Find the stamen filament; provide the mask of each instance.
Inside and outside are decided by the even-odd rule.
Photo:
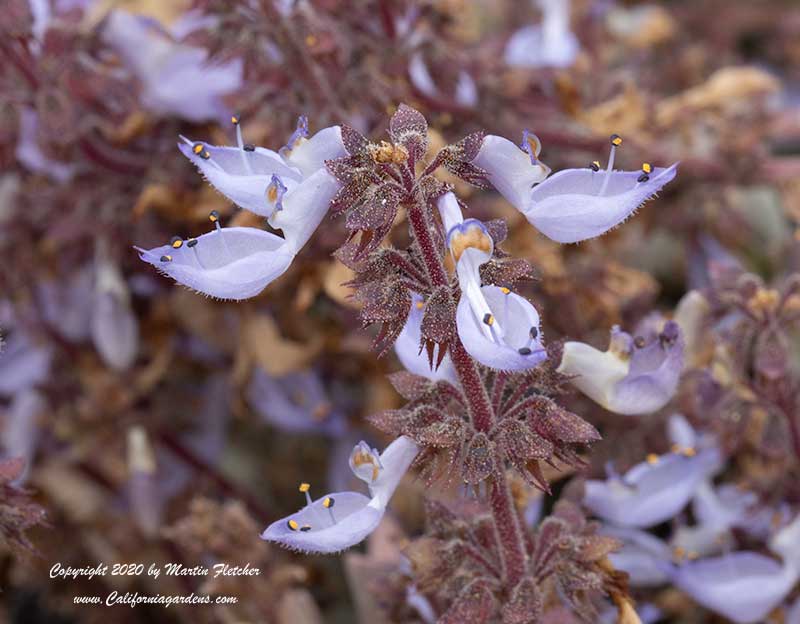
[[[611,145],[609,157],[604,179],[599,194],[601,196],[605,195],[613,170],[615,155],[617,145],[621,143],[621,139],[617,135],[613,135],[611,139]]]
[[[237,143],[240,153],[241,159],[248,174],[253,176],[253,171],[249,162],[243,139],[241,127],[238,117],[235,117],[236,121],[235,120],[236,134]]]

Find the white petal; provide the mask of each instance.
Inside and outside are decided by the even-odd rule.
[[[319,170],[325,168],[325,161],[340,158],[347,154],[342,139],[340,126],[333,126],[322,129],[308,140],[303,141],[288,154],[287,159],[291,165],[298,168],[304,177],[309,177]]]
[[[668,454],[660,457],[655,464],[643,462],[635,466],[621,479],[610,479],[606,481],[586,481],[584,504],[598,516],[619,526],[644,528],[656,525],[673,517],[685,507],[701,482],[720,464],[719,452],[715,449],[707,449],[690,458],[675,454]]]
[[[535,184],[541,183],[550,174],[550,168],[540,162],[534,165],[531,161],[530,155],[508,139],[493,135],[487,135],[484,139],[480,150],[473,163],[488,172],[489,181],[504,197],[520,211],[525,212],[530,203],[531,191]]]
[[[456,374],[450,357],[447,353],[436,371],[431,369],[426,350],[421,349],[421,332],[422,310],[416,306],[422,302],[422,297],[414,293],[408,318],[404,327],[394,344],[395,353],[406,370],[416,375],[422,376],[434,381],[444,380],[456,385]],[[436,361],[438,350],[438,345],[434,353],[434,362]]]
[[[95,303],[92,313],[92,334],[94,346],[103,359],[111,368],[121,371],[127,370],[134,363],[138,351],[139,339],[139,331],[138,322],[128,302],[117,297],[115,293],[105,292],[99,292],[95,299]]]
[[[496,286],[487,285],[479,288],[480,295],[463,292],[457,308],[456,317],[458,333],[467,352],[482,364],[500,370],[523,370],[535,367],[546,359],[547,355],[538,339],[529,341],[531,328],[535,328],[539,333],[539,316],[532,304],[524,298],[514,293],[504,293],[502,289]],[[481,312],[473,309],[472,300],[485,302],[486,309],[496,318],[496,325],[501,331],[494,329],[497,339],[493,339],[484,328],[491,332],[492,328],[483,323]],[[529,348],[530,352],[526,354],[520,353],[519,348]]]
[[[452,228],[464,221],[463,214],[457,200],[456,196],[451,191],[438,198],[437,205],[442,221],[445,234],[446,236]]]
[[[378,506],[386,506],[402,478],[421,449],[409,438],[405,436],[400,436],[389,445],[380,456],[380,461],[382,468],[377,480],[370,485],[370,489]]]
[[[603,171],[595,172],[590,169],[569,169],[558,172],[534,188],[527,198],[525,203],[517,206],[531,223],[549,238],[561,243],[571,243],[599,236],[623,221],[641,205],[675,177],[677,170],[677,163],[668,168],[654,168],[647,182],[637,182],[641,172],[614,171],[609,174]],[[599,195],[607,175],[611,176],[603,195]]]
[[[341,185],[327,170],[323,168],[304,180],[283,197],[283,209],[272,214],[269,220],[271,226],[282,230],[289,250],[295,253],[302,248],[314,232],[327,213],[331,201]]]

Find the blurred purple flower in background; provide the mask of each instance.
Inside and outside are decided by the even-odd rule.
[[[667,321],[660,332],[650,330],[634,337],[615,326],[612,330],[608,351],[602,352],[584,343],[568,342],[564,345],[564,351],[559,371],[566,375],[572,375],[571,383],[583,393],[610,411],[628,415],[645,414],[659,410],[670,400],[676,391],[683,366],[684,343],[680,328],[674,321]]]
[[[221,121],[229,114],[222,98],[238,90],[242,84],[243,63],[239,58],[225,63],[212,62],[206,50],[178,42],[175,37],[154,19],[136,15],[117,9],[108,14],[103,31],[103,40],[118,53],[125,64],[138,79],[142,87],[141,100],[144,107],[155,113],[163,115],[175,115],[193,122],[208,121]],[[191,29],[179,24],[175,27],[184,34]]]

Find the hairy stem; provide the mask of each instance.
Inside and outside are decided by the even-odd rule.
[[[502,552],[502,557],[506,584],[509,589],[513,588],[525,574],[526,566],[526,554],[524,549],[522,533],[519,521],[519,515],[514,505],[503,467],[498,459],[496,470],[496,474],[490,488],[490,501],[495,527]]]
[[[490,502],[500,548],[504,578],[509,589],[514,587],[524,574],[526,567],[526,555],[523,544],[519,515],[516,511],[501,463],[497,460],[496,473],[491,487]],[[468,400],[468,410],[476,431],[489,432],[494,422],[494,412],[487,392],[474,361],[466,351],[456,332],[454,338],[448,348],[462,388]],[[440,286],[449,284],[441,255],[432,236],[432,225],[425,205],[418,192],[408,208],[409,222],[423,257],[424,265],[433,285]]]

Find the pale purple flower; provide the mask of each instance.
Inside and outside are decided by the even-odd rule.
[[[136,75],[142,86],[141,100],[143,105],[152,112],[165,115],[176,115],[192,122],[219,120],[227,116],[227,109],[221,98],[238,90],[242,83],[243,64],[240,58],[220,64],[210,61],[207,50],[179,42],[155,20],[116,9],[108,15],[102,33],[103,41],[115,50],[129,69]]]
[[[731,484],[726,484],[716,488],[707,479],[699,485],[693,497],[692,510],[697,523],[693,526],[679,526],[670,541],[672,547],[695,556],[704,556],[718,552],[732,542],[731,529],[735,527],[746,528],[749,518],[749,512],[756,503],[756,496],[750,492],[743,491]]]
[[[269,423],[285,431],[295,433],[310,433],[317,432],[336,437],[342,435],[346,429],[346,423],[342,413],[333,406],[326,393],[319,376],[313,371],[304,371],[277,377],[272,376],[260,368],[255,368],[246,392],[248,402],[255,411]]]
[[[755,624],[763,621],[767,614],[780,604],[798,581],[798,571],[796,566],[785,562],[782,566],[778,561],[762,554],[746,551],[738,551],[718,557],[699,560],[669,567],[672,583],[704,607],[724,616],[737,624]]]
[[[240,300],[255,296],[271,282],[287,270],[296,255],[285,239],[260,229],[248,227],[232,227],[224,228],[217,226],[216,230],[184,242],[177,249],[172,243],[148,250],[137,248],[142,259],[176,281],[194,290],[216,298]],[[218,225],[218,217],[211,215]]]
[[[237,131],[237,147],[216,147],[184,140],[178,146],[215,188],[244,208],[267,217],[272,227],[282,230],[283,238],[257,228],[244,227],[222,228],[216,211],[209,215],[217,230],[185,242],[177,236],[167,245],[148,250],[139,249],[141,258],[182,284],[208,295],[224,299],[244,299],[254,296],[287,270],[295,256],[311,236],[327,212],[330,202],[341,185],[325,168],[325,161],[345,154],[339,126],[329,127],[307,140],[307,121],[301,117],[297,129],[286,145],[277,152],[244,144],[238,118],[233,118]]]
[[[407,321],[394,344],[395,352],[400,362],[408,372],[425,377],[435,382],[442,380],[447,381],[453,385],[457,384],[457,376],[449,354],[445,354],[438,368],[433,369],[429,360],[427,352],[422,345],[421,334],[421,326],[424,304],[423,297],[416,293],[412,293],[412,300]],[[434,347],[433,366],[438,360],[438,353],[439,345]]]
[[[4,339],[0,353],[0,396],[13,396],[19,392],[33,387],[45,381],[49,375],[52,357],[51,347],[36,344],[32,338],[21,329],[17,329]]]
[[[514,33],[505,48],[505,61],[509,66],[527,68],[553,67],[558,68],[568,67],[573,64],[579,50],[579,43],[570,29],[570,0],[536,0],[542,12],[542,24],[525,27]]]
[[[104,362],[110,367],[118,371],[124,371],[131,367],[137,356],[139,344],[139,325],[130,303],[130,292],[119,269],[106,258],[101,256],[97,261],[95,288],[91,318],[91,332],[93,343]]]
[[[603,352],[585,343],[569,342],[565,344],[559,372],[573,377],[570,382],[584,394],[608,410],[616,413],[630,415],[651,413],[660,409],[670,400],[676,391],[682,370],[684,343],[679,326],[674,321],[667,321],[660,333],[634,337],[615,326],[612,330],[608,351]]]
[[[268,217],[272,226],[284,230],[287,239],[291,237],[287,229],[291,231],[301,248],[327,211],[327,206],[340,185],[326,170],[325,161],[346,155],[339,126],[327,127],[308,139],[308,123],[306,117],[300,117],[297,128],[285,146],[277,152],[270,149],[244,144],[239,118],[233,115],[237,138],[237,147],[213,146],[183,138],[178,145],[183,154],[193,162],[210,184],[234,203],[256,214]],[[309,229],[307,236],[302,233]]]
[[[492,368],[506,370],[523,370],[535,367],[547,358],[546,351],[542,345],[539,316],[532,304],[524,298],[506,288],[490,285],[481,285],[480,266],[491,259],[494,243],[485,226],[476,219],[464,220],[456,198],[452,193],[447,193],[438,200],[438,205],[447,234],[447,244],[456,263],[456,268],[461,294],[456,313],[456,319],[459,336],[467,352],[481,363]]]
[[[54,330],[64,338],[72,342],[82,342],[89,338],[94,296],[94,267],[88,264],[66,275],[58,275],[54,279],[38,283],[36,287],[37,300],[43,317]]]
[[[669,546],[662,540],[644,531],[607,525],[602,528],[601,532],[622,542],[622,547],[608,556],[615,569],[629,573],[630,586],[637,587],[650,587],[662,585],[669,582],[669,575],[665,572],[663,564],[671,559],[672,552]]]
[[[595,514],[608,522],[621,527],[648,528],[672,518],[685,507],[701,483],[720,468],[722,460],[719,450],[712,443],[705,447],[679,447],[673,452],[662,455],[650,455],[647,460],[634,466],[623,475],[611,474],[605,481],[591,480],[586,482],[583,504]]]
[[[297,512],[270,525],[262,534],[263,539],[279,543],[285,547],[309,553],[335,553],[346,549],[362,541],[377,527],[385,512],[389,500],[419,451],[419,447],[407,437],[402,436],[391,443],[381,455],[362,442],[355,446],[350,458],[350,464],[355,474],[368,484],[371,497],[355,492],[340,492],[328,494],[315,500],[311,498],[309,484],[301,484],[300,491],[306,495],[307,505]]]
[[[528,221],[552,240],[562,243],[572,243],[599,236],[619,224],[676,176],[677,163],[668,168],[655,167],[645,162],[641,171],[627,172],[613,170],[616,147],[623,141],[616,135],[611,136],[611,150],[607,167],[603,172],[597,162],[587,169],[565,169],[549,177],[549,168],[538,160],[540,141],[526,130],[520,150],[508,140],[490,135],[485,137],[481,148],[473,163],[488,173],[488,179],[505,198],[524,214]]]

